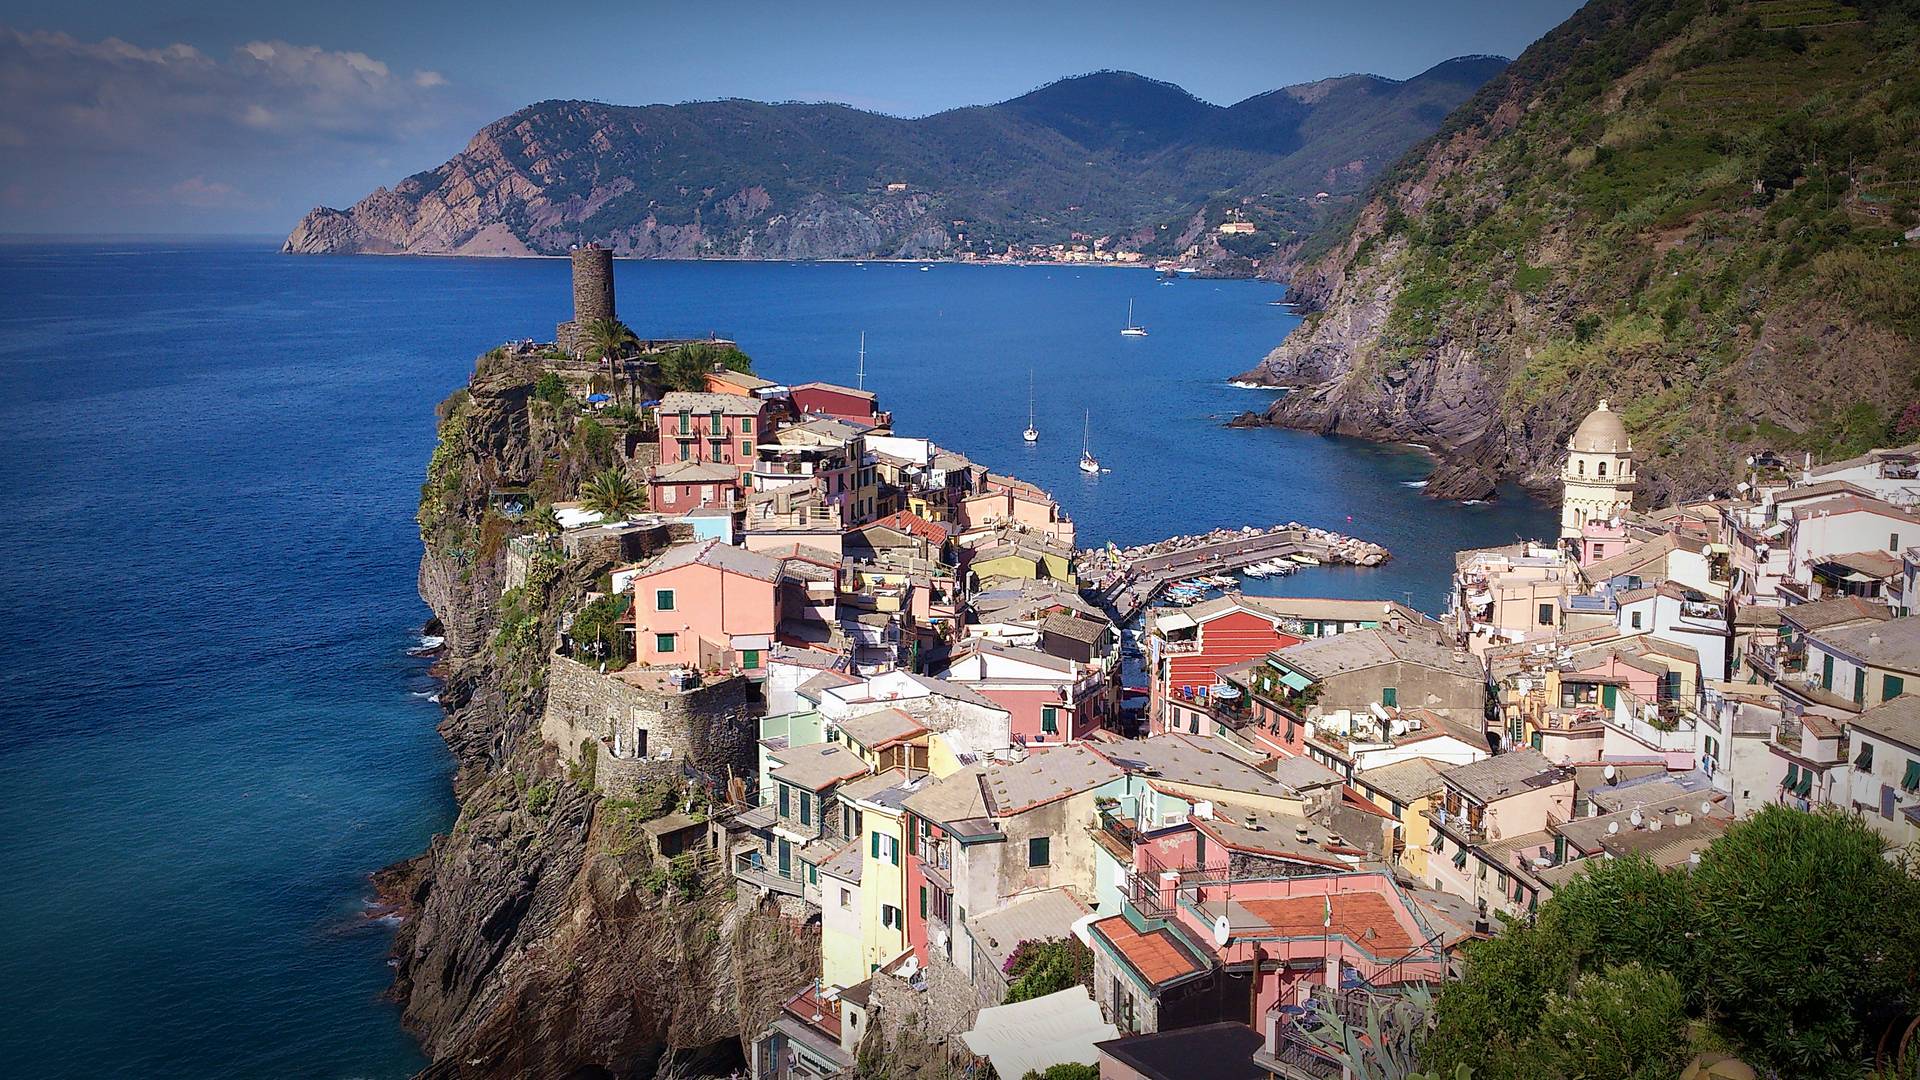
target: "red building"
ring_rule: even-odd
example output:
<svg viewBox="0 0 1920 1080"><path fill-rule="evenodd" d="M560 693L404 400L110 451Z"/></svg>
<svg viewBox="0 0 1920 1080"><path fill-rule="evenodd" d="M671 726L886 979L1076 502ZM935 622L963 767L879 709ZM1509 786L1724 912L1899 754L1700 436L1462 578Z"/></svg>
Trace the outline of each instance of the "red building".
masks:
<svg viewBox="0 0 1920 1080"><path fill-rule="evenodd" d="M734 394L674 392L663 397L658 416L659 465L664 467L687 461L731 466L740 476L750 472L756 460L758 443L769 440L780 409L774 402Z"/></svg>
<svg viewBox="0 0 1920 1080"><path fill-rule="evenodd" d="M929 924L940 927L940 956L952 961L953 925L953 889L946 834L942 827L912 813L907 813L902 820L907 837L907 853L903 869L906 894L906 940L923 967L929 960Z"/></svg>
<svg viewBox="0 0 1920 1080"><path fill-rule="evenodd" d="M1211 689L1220 682L1219 669L1235 666L1305 640L1281 629L1282 617L1243 597L1228 595L1193 607L1161 613L1150 621L1149 632L1153 651L1149 690L1149 716L1153 735L1170 730L1171 712L1205 712L1210 704ZM1177 729L1195 734L1194 717L1185 716Z"/></svg>
<svg viewBox="0 0 1920 1080"><path fill-rule="evenodd" d="M878 410L876 396L870 392L823 382L811 382L791 387L790 398L794 411L803 419L815 416L826 416L873 427L887 427L890 423L890 414Z"/></svg>
<svg viewBox="0 0 1920 1080"><path fill-rule="evenodd" d="M656 466L649 474L650 508L664 514L677 514L704 507L731 507L741 500L740 474L732 465L714 464L691 460L684 460L671 465Z"/></svg>

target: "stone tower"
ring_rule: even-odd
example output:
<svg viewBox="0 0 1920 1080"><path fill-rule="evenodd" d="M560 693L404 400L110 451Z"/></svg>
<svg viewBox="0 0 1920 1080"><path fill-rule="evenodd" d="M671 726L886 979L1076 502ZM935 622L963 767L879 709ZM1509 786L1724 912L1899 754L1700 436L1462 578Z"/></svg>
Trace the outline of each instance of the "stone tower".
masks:
<svg viewBox="0 0 1920 1080"><path fill-rule="evenodd" d="M1562 539L1578 540L1586 523L1604 522L1630 509L1636 479L1631 441L1618 414L1611 410L1604 399L1581 423L1568 443L1569 456L1563 469Z"/></svg>
<svg viewBox="0 0 1920 1080"><path fill-rule="evenodd" d="M560 348L574 356L579 356L578 329L596 320L617 318L611 250L594 243L574 247L571 252L573 306L573 318L556 326L555 342Z"/></svg>

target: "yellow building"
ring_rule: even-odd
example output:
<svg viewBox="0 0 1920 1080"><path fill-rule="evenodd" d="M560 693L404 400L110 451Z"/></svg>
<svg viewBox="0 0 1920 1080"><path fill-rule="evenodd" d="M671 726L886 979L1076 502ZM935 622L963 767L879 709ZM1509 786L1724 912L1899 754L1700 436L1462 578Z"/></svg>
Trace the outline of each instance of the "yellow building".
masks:
<svg viewBox="0 0 1920 1080"><path fill-rule="evenodd" d="M899 955L906 948L905 919L905 848L901 806L907 795L904 770L894 768L843 786L839 795L857 811L861 865L858 898L860 914L860 955L862 978Z"/></svg>
<svg viewBox="0 0 1920 1080"><path fill-rule="evenodd" d="M1603 399L1581 423L1568 444L1569 455L1563 469L1562 538L1578 540L1588 522L1604 523L1630 509L1635 481L1633 444L1618 414L1612 411Z"/></svg>
<svg viewBox="0 0 1920 1080"><path fill-rule="evenodd" d="M865 980L869 974L862 947L863 908L861 895L864 861L862 841L850 841L818 866L821 914L822 986L844 989Z"/></svg>
<svg viewBox="0 0 1920 1080"><path fill-rule="evenodd" d="M975 585L996 577L1033 580L1046 579L1072 582L1071 553L1067 550L1025 541L1011 541L989 545L977 551L967 568Z"/></svg>
<svg viewBox="0 0 1920 1080"><path fill-rule="evenodd" d="M1427 855L1431 848L1432 826L1425 813L1431 809L1444 786L1440 778L1440 767L1431 759L1415 757L1360 771L1353 777L1356 785L1374 804L1394 817L1398 863L1417 880L1427 881Z"/></svg>

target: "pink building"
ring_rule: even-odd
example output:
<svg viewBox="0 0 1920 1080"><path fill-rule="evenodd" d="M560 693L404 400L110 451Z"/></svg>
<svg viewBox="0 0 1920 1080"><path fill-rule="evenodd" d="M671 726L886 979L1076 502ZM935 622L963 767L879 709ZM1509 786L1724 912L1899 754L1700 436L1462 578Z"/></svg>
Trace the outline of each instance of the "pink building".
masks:
<svg viewBox="0 0 1920 1080"><path fill-rule="evenodd" d="M740 474L733 465L684 460L674 464L654 467L649 476L650 508L663 514L679 514L702 507L733 507L740 498Z"/></svg>
<svg viewBox="0 0 1920 1080"><path fill-rule="evenodd" d="M1056 657L1037 650L977 640L959 647L941 678L979 693L1010 713L1013 741L1027 745L1050 745L1076 741L1101 726L1115 711L1106 677L1099 668Z"/></svg>
<svg viewBox="0 0 1920 1080"><path fill-rule="evenodd" d="M665 395L658 411L658 438L659 464L663 467L686 461L710 463L732 467L738 477L750 473L756 460L758 443L769 439L781 407L775 402L735 394L676 392Z"/></svg>
<svg viewBox="0 0 1920 1080"><path fill-rule="evenodd" d="M652 666L684 665L703 670L739 669L755 676L764 674L766 658L780 619L781 560L709 540L670 549L654 564L631 578L632 602L627 617L632 625L634 662Z"/></svg>
<svg viewBox="0 0 1920 1080"><path fill-rule="evenodd" d="M1610 520L1592 519L1582 526L1579 542L1579 562L1583 567L1623 552L1629 545L1625 525L1618 518Z"/></svg>
<svg viewBox="0 0 1920 1080"><path fill-rule="evenodd" d="M1074 525L1048 493L1031 484L1011 477L988 473L979 492L962 499L959 510L959 524L963 534L976 534L1008 523L1039 534L1045 539L1070 548L1074 545Z"/></svg>

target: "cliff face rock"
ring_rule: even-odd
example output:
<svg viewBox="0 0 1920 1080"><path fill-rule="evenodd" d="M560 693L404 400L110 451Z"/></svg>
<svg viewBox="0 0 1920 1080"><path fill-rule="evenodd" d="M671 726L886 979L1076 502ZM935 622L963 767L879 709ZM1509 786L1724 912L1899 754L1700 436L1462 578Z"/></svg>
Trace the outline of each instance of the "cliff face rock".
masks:
<svg viewBox="0 0 1920 1080"><path fill-rule="evenodd" d="M371 194L348 209L315 208L291 232L282 250L309 254L382 253L505 255L564 252L571 245L595 240L626 256L802 259L1002 252L1010 242L1064 242L1073 233L1140 235L1153 245L1160 223L1198 216L1197 235L1223 220L1229 201L1273 232L1242 238L1235 258L1262 254L1320 216L1319 190L1347 198L1504 64L1500 58L1466 56L1403 82L1359 75L1324 81L1307 94L1276 90L1223 109L1172 86L1117 71L1061 81L1007 102L907 120L837 106L726 101L632 108L579 101L544 101L490 124L450 161Z"/></svg>
<svg viewBox="0 0 1920 1080"><path fill-rule="evenodd" d="M1893 294L1920 295L1920 269L1895 241L1920 214L1920 198L1889 181L1920 161L1913 145L1868 135L1893 115L1920 122L1912 95L1891 91L1915 32L1897 19L1815 19L1812 12L1756 16L1744 7L1645 0L1595 0L1531 48L1384 176L1350 226L1303 245L1286 273L1294 299L1316 310L1244 379L1294 389L1266 412L1271 424L1432 446L1445 463L1427 487L1432 496L1484 498L1500 477L1552 491L1570 432L1601 397L1623 415L1642 458L1643 500L1653 504L1731 490L1747 453L1762 448L1829 459L1916 434L1911 405L1920 391L1920 309ZM1834 168L1831 146L1853 145L1850 169ZM1766 74L1784 63L1797 73L1784 83Z"/></svg>
<svg viewBox="0 0 1920 1080"><path fill-rule="evenodd" d="M444 630L442 733L457 760L458 821L425 854L379 874L377 884L405 916L395 944L395 996L432 1062L425 1077L648 1077L666 1056L727 1071L740 1061L742 1037L756 1034L778 1006L777 998L818 970L818 938L735 892L716 859L700 864L692 879L671 881L646 853L632 808L599 798L588 775L561 766L537 732L545 697L545 658L559 616L607 567L567 563L514 592L515 619L532 619L533 639L511 647L500 640L505 562L498 522L487 509L497 486L566 492L607 462L583 454L574 419L531 397L532 369L492 356L441 412L440 438L423 491L420 590Z"/></svg>

